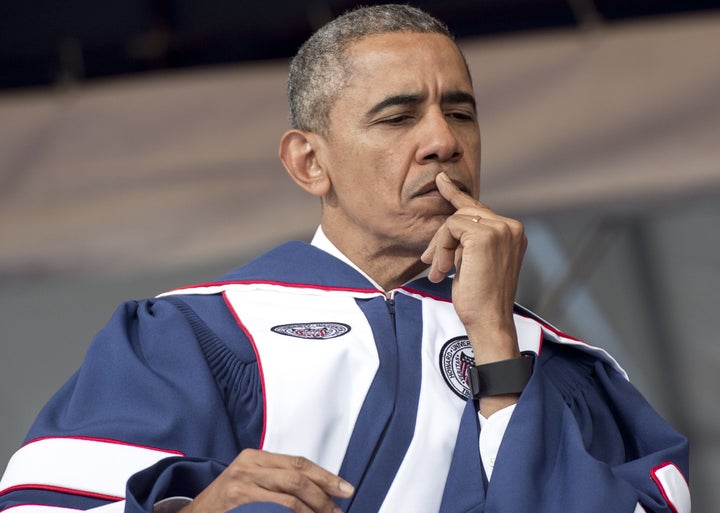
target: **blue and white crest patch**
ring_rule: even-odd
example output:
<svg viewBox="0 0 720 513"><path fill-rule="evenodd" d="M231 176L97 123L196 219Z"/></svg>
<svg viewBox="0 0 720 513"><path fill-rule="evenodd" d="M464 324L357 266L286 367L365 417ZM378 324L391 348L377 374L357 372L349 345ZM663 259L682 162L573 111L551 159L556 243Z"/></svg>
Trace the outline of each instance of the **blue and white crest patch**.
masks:
<svg viewBox="0 0 720 513"><path fill-rule="evenodd" d="M313 322L309 323L297 323L274 326L270 331L280 334L305 339L330 339L342 336L350 331L351 327L347 324L334 322Z"/></svg>
<svg viewBox="0 0 720 513"><path fill-rule="evenodd" d="M439 364L441 372L445 381L452 391L462 399L466 399L470 396L470 391L468 383L468 368L475 363L473 352L469 340L467 336L460 336L452 339L446 342L441 349L439 357Z"/></svg>

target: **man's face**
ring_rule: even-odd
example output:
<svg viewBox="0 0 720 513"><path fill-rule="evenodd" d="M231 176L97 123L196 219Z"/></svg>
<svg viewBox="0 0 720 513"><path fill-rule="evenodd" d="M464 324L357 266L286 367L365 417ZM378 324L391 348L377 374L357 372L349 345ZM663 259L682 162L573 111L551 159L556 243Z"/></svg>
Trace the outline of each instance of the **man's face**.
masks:
<svg viewBox="0 0 720 513"><path fill-rule="evenodd" d="M421 252L444 220L455 209L437 192L434 178L443 170L462 189L477 198L479 191L480 138L471 84L462 56L450 39L439 34L393 33L366 37L348 48L350 70L349 83L331 109L328 134L319 158L330 176L332 188L325 200L323 223L337 236L360 237L381 249Z"/></svg>

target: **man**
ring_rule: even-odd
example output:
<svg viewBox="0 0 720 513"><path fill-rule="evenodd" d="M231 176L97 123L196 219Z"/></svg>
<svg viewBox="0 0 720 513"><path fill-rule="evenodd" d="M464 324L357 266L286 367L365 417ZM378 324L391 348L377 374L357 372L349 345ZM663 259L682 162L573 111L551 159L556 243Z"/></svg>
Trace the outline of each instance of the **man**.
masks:
<svg viewBox="0 0 720 513"><path fill-rule="evenodd" d="M521 224L494 213L479 201L480 136L470 76L464 58L440 21L408 6L378 6L352 11L319 30L300 50L291 67L289 87L292 127L280 141L280 158L296 183L322 201L321 225L311 245L295 242L281 246L214 283L172 291L154 300L126 303L92 344L82 368L43 410L22 449L12 458L0 487L2 506L37 511L59 508L200 513L355 512L578 512L689 511L686 440L663 422L628 382L611 356L554 330L512 303L526 243Z"/></svg>

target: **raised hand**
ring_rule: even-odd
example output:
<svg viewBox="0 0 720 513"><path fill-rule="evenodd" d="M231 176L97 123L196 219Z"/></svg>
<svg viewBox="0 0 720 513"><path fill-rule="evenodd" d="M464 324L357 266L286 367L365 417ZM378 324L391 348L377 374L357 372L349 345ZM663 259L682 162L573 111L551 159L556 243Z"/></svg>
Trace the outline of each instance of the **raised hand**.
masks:
<svg viewBox="0 0 720 513"><path fill-rule="evenodd" d="M436 179L438 190L457 210L449 217L436 233L421 258L423 262L430 264L429 280L440 281L455 267L456 273L453 280L453 300L454 306L469 335L477 364L487 363L519 356L513 318L513 305L521 266L527 242L522 223L499 215L455 186L445 173L440 173Z"/></svg>

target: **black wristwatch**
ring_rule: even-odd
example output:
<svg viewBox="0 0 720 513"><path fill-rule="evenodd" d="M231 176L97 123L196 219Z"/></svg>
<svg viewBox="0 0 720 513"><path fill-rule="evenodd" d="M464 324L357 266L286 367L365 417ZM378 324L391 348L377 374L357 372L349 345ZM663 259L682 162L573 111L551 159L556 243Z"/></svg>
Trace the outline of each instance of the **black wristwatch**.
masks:
<svg viewBox="0 0 720 513"><path fill-rule="evenodd" d="M511 394L518 394L523 391L532 374L535 359L533 353L527 354L523 353L521 357L468 367L468 374L471 397L476 400L484 397Z"/></svg>

